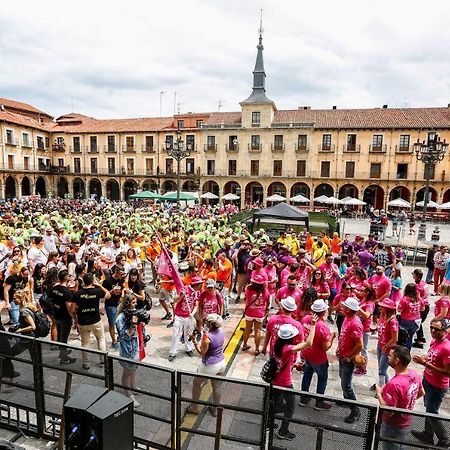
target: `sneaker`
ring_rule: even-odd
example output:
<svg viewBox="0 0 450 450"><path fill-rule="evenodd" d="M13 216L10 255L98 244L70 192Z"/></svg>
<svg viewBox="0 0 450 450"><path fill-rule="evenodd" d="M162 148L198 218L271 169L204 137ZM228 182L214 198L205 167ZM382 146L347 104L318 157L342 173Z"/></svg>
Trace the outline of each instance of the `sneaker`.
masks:
<svg viewBox="0 0 450 450"><path fill-rule="evenodd" d="M192 351L187 351L186 353L189 357L193 357L194 356L194 352L191 350Z"/></svg>
<svg viewBox="0 0 450 450"><path fill-rule="evenodd" d="M314 409L318 411L326 411L331 409L333 405L332 403L324 401L320 401L315 404Z"/></svg>
<svg viewBox="0 0 450 450"><path fill-rule="evenodd" d="M374 384L370 387L370 391L374 391L372 392L376 391L376 384Z"/></svg>
<svg viewBox="0 0 450 450"><path fill-rule="evenodd" d="M330 324L334 324L335 322L333 318L331 317L333 316L329 316L328 315L327 320Z"/></svg>
<svg viewBox="0 0 450 450"><path fill-rule="evenodd" d="M424 348L424 345L421 343L417 341L415 341L412 345L412 347L422 349Z"/></svg>
<svg viewBox="0 0 450 450"><path fill-rule="evenodd" d="M169 355L168 360L170 362L174 361L174 360L176 357L176 355L171 355L173 354Z"/></svg>
<svg viewBox="0 0 450 450"><path fill-rule="evenodd" d="M138 402L133 394L129 395L129 397L133 402L135 408L138 408L140 405L140 403Z"/></svg>
<svg viewBox="0 0 450 450"><path fill-rule="evenodd" d="M296 435L288 430L284 430L286 431L280 429L277 433L277 437L282 440L291 440L295 439Z"/></svg>
<svg viewBox="0 0 450 450"><path fill-rule="evenodd" d="M83 363L83 369L87 371L91 370L90 369L90 364L88 363Z"/></svg>
<svg viewBox="0 0 450 450"><path fill-rule="evenodd" d="M172 318L172 314L171 313L167 313L166 315L161 318L161 320L170 320Z"/></svg>
<svg viewBox="0 0 450 450"><path fill-rule="evenodd" d="M231 315L229 313L225 313L223 316L223 320L226 320L230 319Z"/></svg>
<svg viewBox="0 0 450 450"><path fill-rule="evenodd" d="M359 420L361 416L359 409L356 411L352 411L344 420L344 422L348 424L352 424Z"/></svg>
<svg viewBox="0 0 450 450"><path fill-rule="evenodd" d="M354 370L353 375L358 376L368 375L367 374L367 370L360 368L358 368Z"/></svg>
<svg viewBox="0 0 450 450"><path fill-rule="evenodd" d="M433 437L429 435L426 431L416 431L415 430L411 431L411 433L414 437L420 441L430 445L434 445L434 441Z"/></svg>
<svg viewBox="0 0 450 450"><path fill-rule="evenodd" d="M240 302L240 297L236 297L235 302L235 304L239 304Z"/></svg>
<svg viewBox="0 0 450 450"><path fill-rule="evenodd" d="M306 407L309 403L311 400L311 398L304 397L300 397L299 405L303 407Z"/></svg>
<svg viewBox="0 0 450 450"><path fill-rule="evenodd" d="M165 327L168 328L172 328L174 326L174 322L172 321Z"/></svg>
<svg viewBox="0 0 450 450"><path fill-rule="evenodd" d="M71 364L75 362L76 362L76 358L68 357L64 359L59 360L61 365L66 365Z"/></svg>

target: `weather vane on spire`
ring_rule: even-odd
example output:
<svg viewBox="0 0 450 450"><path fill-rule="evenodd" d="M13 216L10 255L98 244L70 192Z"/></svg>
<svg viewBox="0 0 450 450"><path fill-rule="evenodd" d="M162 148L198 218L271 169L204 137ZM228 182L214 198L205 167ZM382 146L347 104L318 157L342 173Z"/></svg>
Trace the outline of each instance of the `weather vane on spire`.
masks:
<svg viewBox="0 0 450 450"><path fill-rule="evenodd" d="M264 30L262 26L262 21L263 11L261 8L260 13L260 25L259 30L258 30L260 35L262 35L264 32Z"/></svg>

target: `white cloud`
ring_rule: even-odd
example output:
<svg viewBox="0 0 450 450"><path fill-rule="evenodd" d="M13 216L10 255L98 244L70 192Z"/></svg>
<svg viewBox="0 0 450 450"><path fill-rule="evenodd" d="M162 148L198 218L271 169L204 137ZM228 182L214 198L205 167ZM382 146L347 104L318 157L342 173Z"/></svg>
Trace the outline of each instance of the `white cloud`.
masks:
<svg viewBox="0 0 450 450"><path fill-rule="evenodd" d="M173 113L173 94L176 90L181 111L216 111L221 98L224 110L239 110L239 102L250 94L256 50L259 9L264 8L264 37L267 92L281 110L307 104L313 107L374 107L387 103L391 106L444 106L450 101L450 31L446 24L450 16L449 1L433 0L426 5L422 2L350 0L343 2L324 0L316 2L253 0L176 0L171 2L137 0L125 2L116 0L79 1L63 7L52 1L17 0L3 5L0 11L0 96L30 103L54 115L70 112L72 96L75 111L98 118L152 116L159 115L160 92L165 91L163 98L163 114Z"/></svg>

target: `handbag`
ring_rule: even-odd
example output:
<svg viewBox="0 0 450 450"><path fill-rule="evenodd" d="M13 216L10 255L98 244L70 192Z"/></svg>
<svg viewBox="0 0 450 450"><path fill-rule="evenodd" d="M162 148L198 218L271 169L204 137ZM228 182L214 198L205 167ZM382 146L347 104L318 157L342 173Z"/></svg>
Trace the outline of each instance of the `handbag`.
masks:
<svg viewBox="0 0 450 450"><path fill-rule="evenodd" d="M278 367L275 357L271 356L270 356L269 360L264 364L261 370L260 375L263 381L264 381L270 384L274 382L273 381L278 373L289 363L289 360L279 368Z"/></svg>

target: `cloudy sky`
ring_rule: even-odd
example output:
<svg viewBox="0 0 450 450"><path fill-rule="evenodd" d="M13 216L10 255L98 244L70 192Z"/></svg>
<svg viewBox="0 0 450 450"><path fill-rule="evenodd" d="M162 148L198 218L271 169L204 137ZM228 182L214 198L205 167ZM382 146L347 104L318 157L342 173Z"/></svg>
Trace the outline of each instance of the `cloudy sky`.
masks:
<svg viewBox="0 0 450 450"><path fill-rule="evenodd" d="M413 106L446 106L450 100L450 2L446 0L380 0L308 1L294 0L127 0L79 0L67 3L48 0L17 0L3 3L0 12L0 96L29 103L55 116L73 111L99 118L159 116L161 98L163 116L174 112L174 92L177 92L177 111L217 111L221 102L221 111L238 111L240 102L250 95L259 26L259 9L263 9L266 80L267 95L274 100L279 109L289 109L304 105L314 108L346 107Z"/></svg>

